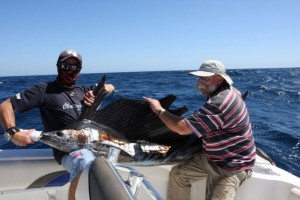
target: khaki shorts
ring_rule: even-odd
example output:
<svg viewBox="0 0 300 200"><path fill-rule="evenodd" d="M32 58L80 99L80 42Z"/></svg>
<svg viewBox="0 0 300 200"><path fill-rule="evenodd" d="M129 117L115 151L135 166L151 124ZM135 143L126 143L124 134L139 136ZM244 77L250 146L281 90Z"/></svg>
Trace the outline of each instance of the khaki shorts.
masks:
<svg viewBox="0 0 300 200"><path fill-rule="evenodd" d="M198 181L204 178L207 178L206 183L206 200L233 200L240 185L249 178L251 177L251 170L242 171L234 172L229 172L224 170L209 162L206 156L200 154L195 156L191 159L186 161L176 166L171 170L168 189L168 193L167 200L190 200L191 185L193 182Z"/></svg>

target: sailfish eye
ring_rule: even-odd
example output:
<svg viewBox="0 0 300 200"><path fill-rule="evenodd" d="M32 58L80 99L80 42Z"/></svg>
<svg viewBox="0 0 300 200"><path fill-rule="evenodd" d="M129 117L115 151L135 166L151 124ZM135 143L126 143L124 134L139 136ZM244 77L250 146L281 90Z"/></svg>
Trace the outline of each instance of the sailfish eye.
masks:
<svg viewBox="0 0 300 200"><path fill-rule="evenodd" d="M63 135L63 133L59 131L60 132L56 132L56 134L58 137L62 137Z"/></svg>

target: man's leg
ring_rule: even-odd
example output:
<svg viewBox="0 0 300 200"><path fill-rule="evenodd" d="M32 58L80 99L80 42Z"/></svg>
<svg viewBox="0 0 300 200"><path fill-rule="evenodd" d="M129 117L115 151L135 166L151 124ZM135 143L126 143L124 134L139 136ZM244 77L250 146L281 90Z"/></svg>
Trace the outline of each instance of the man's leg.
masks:
<svg viewBox="0 0 300 200"><path fill-rule="evenodd" d="M206 157L201 154L200 155L196 155L191 159L184 162L174 167L171 171L169 177L168 191L167 198L169 200L188 200L190 199L191 187L191 183L207 177L207 172L206 167L207 163L208 165Z"/></svg>
<svg viewBox="0 0 300 200"><path fill-rule="evenodd" d="M211 194L209 199L214 200L234 200L237 190L243 182L250 178L251 176L251 170L246 170L248 171L242 171L235 173L228 173L223 171L219 177L219 180L217 180L213 181L213 184ZM222 170L217 170L220 171Z"/></svg>
<svg viewBox="0 0 300 200"><path fill-rule="evenodd" d="M75 194L76 192L77 187L80 177L81 173L79 173L70 183L69 191L68 196L68 200L76 200Z"/></svg>
<svg viewBox="0 0 300 200"><path fill-rule="evenodd" d="M95 159L95 157L92 152L86 149L82 149L70 153L69 155L65 155L62 159L62 165L66 170L70 172L70 181L69 196L69 200L75 200L75 196L76 190L81 173L84 168L91 162Z"/></svg>

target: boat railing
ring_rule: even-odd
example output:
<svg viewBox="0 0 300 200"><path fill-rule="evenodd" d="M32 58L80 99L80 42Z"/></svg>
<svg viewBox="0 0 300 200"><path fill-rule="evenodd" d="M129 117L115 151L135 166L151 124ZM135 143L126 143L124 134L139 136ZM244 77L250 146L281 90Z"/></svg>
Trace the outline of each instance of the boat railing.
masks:
<svg viewBox="0 0 300 200"><path fill-rule="evenodd" d="M125 170L129 172L128 180L124 181L129 185L131 191L134 195L136 198L137 196L140 188L143 183L144 188L145 187L152 199L157 200L163 200L163 199L150 183L144 176L144 175L139 172L134 168L128 165L117 163L120 152L120 149L114 147L110 147L108 157L108 159L113 165L117 170Z"/></svg>

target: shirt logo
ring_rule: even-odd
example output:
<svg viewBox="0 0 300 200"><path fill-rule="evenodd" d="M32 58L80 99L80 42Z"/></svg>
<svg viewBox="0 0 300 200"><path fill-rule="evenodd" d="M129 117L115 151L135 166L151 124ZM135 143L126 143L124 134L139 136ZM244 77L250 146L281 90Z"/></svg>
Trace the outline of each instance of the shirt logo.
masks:
<svg viewBox="0 0 300 200"><path fill-rule="evenodd" d="M81 112L82 105L81 104L77 104L73 105L69 103L64 103L63 106L64 111L66 109L73 109L75 105L77 111L80 112Z"/></svg>
<svg viewBox="0 0 300 200"><path fill-rule="evenodd" d="M21 99L21 97L20 93L17 93L16 96L17 99Z"/></svg>

